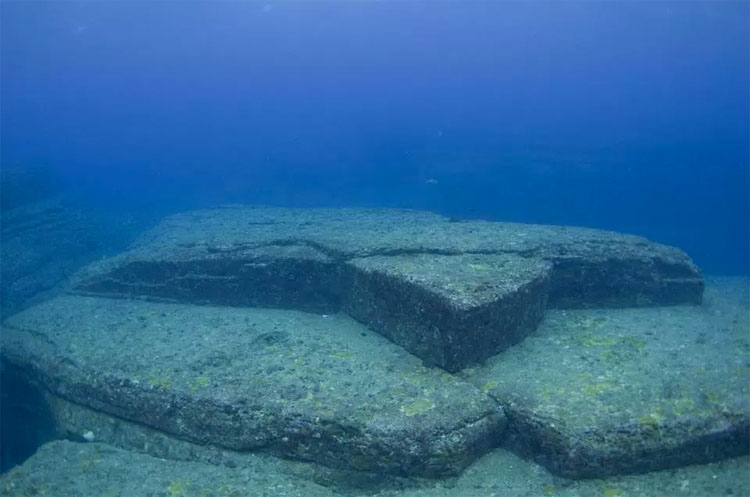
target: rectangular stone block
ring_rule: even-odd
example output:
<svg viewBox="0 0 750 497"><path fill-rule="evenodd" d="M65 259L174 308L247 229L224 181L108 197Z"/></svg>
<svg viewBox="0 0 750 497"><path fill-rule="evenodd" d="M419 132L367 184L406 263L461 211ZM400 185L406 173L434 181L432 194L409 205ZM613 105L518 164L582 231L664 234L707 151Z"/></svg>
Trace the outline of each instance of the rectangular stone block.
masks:
<svg viewBox="0 0 750 497"><path fill-rule="evenodd" d="M116 258L116 267L103 273L102 277L82 280L75 288L81 293L91 295L104 295L120 297L148 297L154 299L199 304L260 307L291 308L320 312L334 312L339 308L341 287L339 264L316 249L302 245L265 245L261 246L182 248L154 257L140 255L132 258L127 255Z"/></svg>

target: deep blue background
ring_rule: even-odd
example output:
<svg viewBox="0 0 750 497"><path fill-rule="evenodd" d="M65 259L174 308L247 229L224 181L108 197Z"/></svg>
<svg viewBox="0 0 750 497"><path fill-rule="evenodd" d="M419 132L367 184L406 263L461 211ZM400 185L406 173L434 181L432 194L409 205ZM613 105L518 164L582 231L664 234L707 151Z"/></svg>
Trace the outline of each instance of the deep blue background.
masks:
<svg viewBox="0 0 750 497"><path fill-rule="evenodd" d="M7 2L2 2L2 165L46 165L59 171L64 182L84 192L94 201L163 211L234 201L298 205L374 205L427 208L453 215L517 221L584 225L636 233L682 247L710 273L747 273L749 254L748 2L505 2L363 3Z"/></svg>

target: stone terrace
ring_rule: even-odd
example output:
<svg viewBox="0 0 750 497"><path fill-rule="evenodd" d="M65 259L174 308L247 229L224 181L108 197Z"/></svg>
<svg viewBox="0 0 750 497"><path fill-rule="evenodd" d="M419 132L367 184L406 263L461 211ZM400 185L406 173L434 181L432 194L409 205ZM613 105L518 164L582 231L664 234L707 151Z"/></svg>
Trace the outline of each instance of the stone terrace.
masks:
<svg viewBox="0 0 750 497"><path fill-rule="evenodd" d="M703 304L704 279L684 252L637 237L589 229L451 220L424 212L352 209L318 210L230 207L171 216L121 255L91 265L72 279L70 294L36 306L7 320L4 327L2 358L56 398L158 431L168 437L237 452L259 451L347 470L395 475L436 477L456 474L483 453L500 444L537 461L554 472L574 478L644 471L721 459L747 452L748 432L748 310L741 303L748 282L716 282Z"/></svg>
<svg viewBox="0 0 750 497"><path fill-rule="evenodd" d="M345 310L428 362L454 371L492 355L519 341L538 324L547 301L551 307L644 306L701 302L704 281L699 270L682 251L637 237L588 229L474 221L456 222L428 212L342 209L304 210L234 207L176 215L146 234L131 251L83 271L75 285L76 291L96 295L156 298L184 303L291 308L324 312ZM406 315L420 316L419 320L404 320Z"/></svg>

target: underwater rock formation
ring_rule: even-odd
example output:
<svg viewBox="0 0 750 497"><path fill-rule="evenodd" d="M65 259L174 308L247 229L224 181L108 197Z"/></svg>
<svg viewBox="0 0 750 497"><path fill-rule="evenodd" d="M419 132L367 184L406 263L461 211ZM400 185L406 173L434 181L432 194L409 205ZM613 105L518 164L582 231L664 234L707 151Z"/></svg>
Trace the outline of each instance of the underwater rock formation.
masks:
<svg viewBox="0 0 750 497"><path fill-rule="evenodd" d="M426 361L453 371L505 349L531 331L539 320L546 300L553 307L619 307L701 303L703 280L700 271L682 251L637 237L589 229L476 221L454 222L435 214L413 211L338 209L309 210L235 207L176 214L146 234L130 252L90 267L78 277L75 287L80 292L93 295L160 298L180 302L243 306L268 306L326 311L348 310ZM416 297L408 294L431 280L444 286L441 294L452 293L451 299L426 299L432 309L423 311L423 326L407 325L403 318L413 312ZM477 317L487 322L469 338L466 331L477 323L466 322L468 310L458 311L456 292L460 286L465 299L476 300L474 307L489 297L504 311ZM376 278L382 295L392 294L390 301L380 297L377 321L362 300L372 299L376 272L390 275ZM399 266L403 258L371 259L376 256L422 256ZM429 256L445 256L438 262L428 265ZM379 261L380 271L364 270ZM506 256L505 266L496 265L499 256ZM399 308L410 300L412 309ZM462 262L470 254L474 262ZM435 295L425 288L424 296Z"/></svg>
<svg viewBox="0 0 750 497"><path fill-rule="evenodd" d="M557 474L577 478L638 472L707 462L748 453L750 438L750 364L746 359L750 344L750 314L747 278L724 278L712 281L707 290L707 305L647 308L549 311L540 329L522 343L461 375L484 389L504 406L510 422L504 442L505 446L533 458Z"/></svg>
<svg viewBox="0 0 750 497"><path fill-rule="evenodd" d="M430 364L435 364L454 373L472 363L479 362L520 341L538 325L542 318L548 295L550 264L546 261L506 254L450 255L414 254L402 256L375 256L353 259L346 264L351 276L348 282L344 308L345 312L391 339Z"/></svg>
<svg viewBox="0 0 750 497"><path fill-rule="evenodd" d="M424 212L350 209L314 210L233 207L174 215L146 233L125 253L90 265L74 277L68 294L35 306L5 321L1 357L61 402L147 428L172 439L231 452L263 452L350 471L401 476L453 476L493 447L506 446L564 476L585 477L644 471L710 461L740 454L748 447L747 364L740 361L747 345L747 309L736 304L740 289L717 283L702 306L704 277L683 252L637 237L588 229L471 221L455 222ZM721 336L710 335L714 326L728 327ZM85 434L94 427L68 428ZM114 434L104 441L120 444Z"/></svg>
<svg viewBox="0 0 750 497"><path fill-rule="evenodd" d="M58 396L123 419L134 421L186 440L241 451L254 450L351 469L431 476L455 474L497 442L505 426L503 409L479 389L452 376L423 367L418 359L344 315L322 316L295 311L198 306L74 296L64 296L42 303L5 321L3 337L3 360L26 370L31 380Z"/></svg>

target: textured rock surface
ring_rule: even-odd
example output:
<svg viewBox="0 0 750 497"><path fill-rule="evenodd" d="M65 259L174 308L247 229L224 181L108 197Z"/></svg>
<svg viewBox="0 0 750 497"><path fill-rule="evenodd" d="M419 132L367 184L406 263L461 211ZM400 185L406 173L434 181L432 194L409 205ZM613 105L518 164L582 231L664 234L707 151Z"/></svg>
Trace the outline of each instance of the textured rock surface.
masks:
<svg viewBox="0 0 750 497"><path fill-rule="evenodd" d="M343 209L306 210L233 207L181 214L169 218L142 237L130 252L91 266L77 276L75 288L84 294L156 298L188 303L295 308L332 312L341 308L346 295L346 310L427 361L453 371L501 350L523 338L539 320L549 291L549 304L556 307L635 306L701 302L703 277L684 252L636 237L587 229L473 221L457 223L428 212ZM487 302L487 295L494 295L494 305Z"/></svg>
<svg viewBox="0 0 750 497"><path fill-rule="evenodd" d="M682 497L743 496L750 494L750 480L747 476L750 465L748 458L740 458L703 466L693 466L670 471L597 480L570 481L554 477L536 465L499 450L483 458L458 478L445 482L414 482L411 486L398 490L384 490L379 492L344 490L322 486L289 474L269 461L256 461L245 466L229 467L193 462L176 462L118 449L99 443L78 443L59 441L44 445L33 458L0 478L0 495L10 497L47 495L71 497L109 496L126 497L200 497L293 496L316 497L355 496L386 497L535 497L539 496L576 497L678 496Z"/></svg>
<svg viewBox="0 0 750 497"><path fill-rule="evenodd" d="M371 328L380 332L427 362L451 371L457 371L469 364L483 360L520 341L537 326L543 315L548 292L550 264L544 261L511 255L461 255L451 256L423 254L400 256L376 256L351 260L347 266L351 272L351 281L348 285L345 311Z"/></svg>
<svg viewBox="0 0 750 497"><path fill-rule="evenodd" d="M50 394L46 394L46 404L54 419L55 426L63 438L83 442L87 440L105 443L122 449L146 454L163 459L198 462L229 467L253 468L257 471L290 475L330 487L349 491L366 489L370 491L380 488L399 488L415 484L413 479L390 474L334 468L314 463L276 457L260 452L232 450L213 445L193 443L141 424L129 421L81 406Z"/></svg>
<svg viewBox="0 0 750 497"><path fill-rule="evenodd" d="M339 307L342 287L340 265L317 249L303 245L271 245L257 246L217 247L208 248L203 256L197 257L189 250L177 250L167 259L157 261L145 260L132 262L117 268L100 280L79 284L78 289L100 294L120 296L146 296L167 301L247 307L276 307L335 312Z"/></svg>
<svg viewBox="0 0 750 497"><path fill-rule="evenodd" d="M276 470L271 461L257 461L244 467L232 468L195 462L171 461L119 449L100 443L76 443L68 441L56 441L45 445L27 462L5 474L0 482L0 495L11 497L46 495L60 497L130 496L189 497L209 496L216 497L243 497L247 495L271 495L281 497L331 497L339 494L319 485Z"/></svg>
<svg viewBox="0 0 750 497"><path fill-rule="evenodd" d="M79 288L91 291L130 295L150 295L154 281L150 279L140 286L137 270L147 265L167 284L172 261L213 261L224 257L242 260L241 252L249 248L278 245L301 245L313 247L336 260L375 255L397 255L413 253L446 254L482 253L508 253L543 259L553 264L551 276L551 305L564 307L607 306L639 306L701 302L703 280L700 271L682 251L637 237L592 229L478 221L453 222L436 214L414 211L350 209L298 209L229 207L221 209L188 212L170 217L142 237L132 250L109 261L91 267L79 279Z"/></svg>
<svg viewBox="0 0 750 497"><path fill-rule="evenodd" d="M572 477L594 477L603 475L644 471L705 462L748 453L750 440L750 318L748 280L723 278L711 282L704 305L641 309L550 311L539 329L519 345L489 360L486 366L462 373L505 405L509 421L505 445L531 457L555 472Z"/></svg>
<svg viewBox="0 0 750 497"><path fill-rule="evenodd" d="M417 359L344 315L323 316L293 311L180 305L88 297L66 296L42 303L7 320L3 329L2 359L27 371L30 378L62 398L202 444L211 444L235 450L256 450L351 469L400 474L443 475L456 473L498 441L506 423L501 407L480 390L437 369L424 368Z"/></svg>

